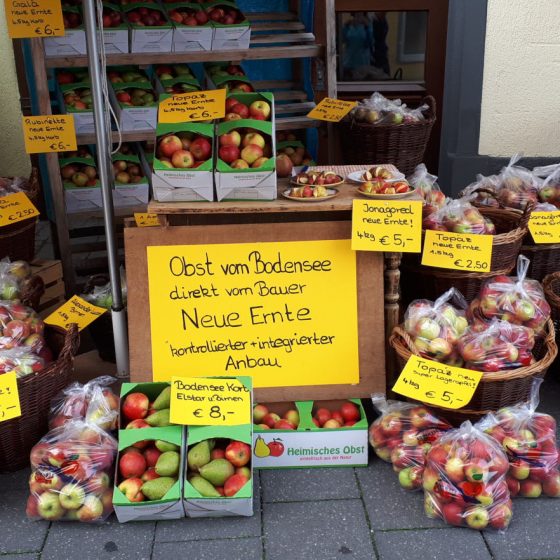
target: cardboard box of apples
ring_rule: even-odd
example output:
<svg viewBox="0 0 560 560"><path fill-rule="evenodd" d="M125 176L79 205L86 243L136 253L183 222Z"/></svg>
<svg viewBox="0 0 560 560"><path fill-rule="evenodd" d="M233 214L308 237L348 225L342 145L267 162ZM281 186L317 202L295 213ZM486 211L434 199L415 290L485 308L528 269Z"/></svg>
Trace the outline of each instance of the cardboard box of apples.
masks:
<svg viewBox="0 0 560 560"><path fill-rule="evenodd" d="M151 130L156 128L158 111L157 100L157 95L151 84L146 82L125 82L121 83L112 81L109 91L109 98L119 122L122 131Z"/></svg>
<svg viewBox="0 0 560 560"><path fill-rule="evenodd" d="M266 404L258 403L253 410L253 463L255 468L300 468L354 466L366 466L368 462L368 448L367 444L368 422L359 398L346 401L304 401Z"/></svg>
<svg viewBox="0 0 560 560"><path fill-rule="evenodd" d="M191 68L186 64L174 64L172 65L163 64L154 66L155 74L154 82L157 93L178 94L196 91L200 91L201 87L199 82Z"/></svg>
<svg viewBox="0 0 560 560"><path fill-rule="evenodd" d="M129 27L126 21L120 6L107 2L103 2L103 39L105 52L108 54L125 54L129 52Z"/></svg>
<svg viewBox="0 0 560 560"><path fill-rule="evenodd" d="M91 210L97 210L102 208L102 202L100 186L95 160L91 157L77 157L62 158L59 160L65 195L66 209L68 213L73 213Z"/></svg>
<svg viewBox="0 0 560 560"><path fill-rule="evenodd" d="M227 89L229 93L250 93L254 91L253 85L240 64L235 64L231 63L208 63L204 65L208 89L219 89L223 88Z"/></svg>
<svg viewBox="0 0 560 560"><path fill-rule="evenodd" d="M94 132L94 125L91 86L89 81L60 85L57 90L57 95L61 112L73 115L76 133L90 133Z"/></svg>
<svg viewBox="0 0 560 560"><path fill-rule="evenodd" d="M159 201L179 201L214 200L213 161L214 128L212 124L198 123L166 124L158 123L156 130L156 141L153 165L152 183L154 198Z"/></svg>
<svg viewBox="0 0 560 560"><path fill-rule="evenodd" d="M217 200L273 200L277 198L276 161L274 99L272 93L235 93L227 95L226 104L226 114L222 122L218 123L216 131L219 148L216 161L216 186Z"/></svg>
<svg viewBox="0 0 560 560"><path fill-rule="evenodd" d="M85 33L81 10L77 7L65 6L62 8L64 28L65 32L63 36L47 37L43 41L46 56L74 56L87 54Z"/></svg>
<svg viewBox="0 0 560 560"><path fill-rule="evenodd" d="M120 207L134 205L147 204L149 200L149 193L150 187L149 182L146 176L146 171L143 167L139 157L132 154L125 154L117 153L112 156L113 171L115 188L112 192L115 207Z"/></svg>
<svg viewBox="0 0 560 560"><path fill-rule="evenodd" d="M170 21L173 22L173 37L172 48L173 52L187 52L208 51L212 50L213 34L214 33L211 21L207 13L199 3L180 2L170 4L167 8L167 14Z"/></svg>
<svg viewBox="0 0 560 560"><path fill-rule="evenodd" d="M144 2L133 2L122 7L125 15L126 20L130 26L130 53L144 53L171 52L173 37L173 26L169 21L166 14L165 9L156 3Z"/></svg>
<svg viewBox="0 0 560 560"><path fill-rule="evenodd" d="M212 50L231 50L248 49L250 45L251 32L250 23L243 13L240 11L235 2L225 1L220 1L209 4L206 10L214 31L212 45Z"/></svg>

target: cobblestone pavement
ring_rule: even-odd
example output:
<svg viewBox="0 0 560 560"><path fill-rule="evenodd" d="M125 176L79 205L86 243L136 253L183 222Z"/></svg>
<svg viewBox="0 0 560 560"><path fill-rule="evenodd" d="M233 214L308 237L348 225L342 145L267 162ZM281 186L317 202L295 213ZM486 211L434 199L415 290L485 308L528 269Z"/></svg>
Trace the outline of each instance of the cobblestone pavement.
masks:
<svg viewBox="0 0 560 560"><path fill-rule="evenodd" d="M161 560L184 558L195 560L288 560L311 559L315 560L352 559L408 560L414 558L425 560L539 560L560 559L560 499L514 500L514 520L505 534L451 528L438 521L429 519L423 514L421 493L407 493L400 488L390 466L372 457L368 468L267 471L255 474L256 501L254 518L186 519L176 521L119 524L114 517L102 525L93 526L76 523L29 522L24 515L28 470L0 476L0 560L132 559ZM550 378L542 388L542 411L553 413L560 421L560 382Z"/></svg>

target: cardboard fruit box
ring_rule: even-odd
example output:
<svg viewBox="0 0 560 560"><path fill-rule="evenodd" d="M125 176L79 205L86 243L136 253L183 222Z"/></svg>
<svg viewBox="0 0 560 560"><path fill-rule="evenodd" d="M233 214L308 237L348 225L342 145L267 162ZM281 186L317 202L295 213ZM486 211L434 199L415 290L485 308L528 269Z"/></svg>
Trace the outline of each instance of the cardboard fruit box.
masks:
<svg viewBox="0 0 560 560"><path fill-rule="evenodd" d="M229 10L239 10L235 2L225 1L213 2L207 5L207 12L211 18L214 31L212 45L212 50L233 50L248 49L250 45L251 32L250 23L242 13L243 21L232 24L228 24L222 23L223 17L218 22L212 18L212 11L217 9L226 12Z"/></svg>
<svg viewBox="0 0 560 560"><path fill-rule="evenodd" d="M154 199L160 201L199 201L203 200L214 201L213 156L215 143L213 134L214 130L214 124L198 123L164 124L157 123L156 134L157 138L153 162L152 186ZM190 133L206 137L212 145L212 153L209 158L197 167L183 168L172 167L170 163L160 159L161 155L158 151L160 137L167 135L174 135L182 133Z"/></svg>
<svg viewBox="0 0 560 560"><path fill-rule="evenodd" d="M91 86L89 82L81 82L58 86L57 95L60 108L62 113L71 114L74 116L74 122L76 133L90 133L94 132L94 125L93 110L91 106L89 108L85 105L91 105L92 100L91 95ZM75 107L71 97L75 97L77 105ZM83 109L81 104L84 105Z"/></svg>
<svg viewBox="0 0 560 560"><path fill-rule="evenodd" d="M82 19L82 11L77 7L62 7L63 17L65 22L72 18L81 23L78 26L70 28L65 26L65 32L64 36L48 37L43 40L44 47L46 56L75 56L87 54L86 37Z"/></svg>
<svg viewBox="0 0 560 560"><path fill-rule="evenodd" d="M63 184L65 196L66 211L69 213L74 213L90 211L102 209L102 198L101 193L100 182L97 178L94 184L88 184L91 180L83 184L76 184L71 177L67 178L63 177ZM59 165L62 173L64 167L76 164L77 169L86 166L96 169L96 164L93 158L79 157L72 157L68 158L59 158Z"/></svg>
<svg viewBox="0 0 560 560"><path fill-rule="evenodd" d="M103 32L103 41L106 54L127 54L129 51L129 26L126 21L120 6L107 2L103 2L103 19L104 23ZM113 26L114 18L118 17L119 24ZM105 23L112 23L110 26Z"/></svg>
<svg viewBox="0 0 560 560"><path fill-rule="evenodd" d="M263 429L257 425L253 425L253 467L262 469L285 468L298 468L358 466L368 466L368 422L363 408L359 399L349 399L359 408L360 418L353 426L334 429L319 428L312 421L313 414L321 407L334 411L347 401L299 401L292 403L287 402L267 404L263 403L270 411L282 416L289 410L297 410L301 419L296 430L286 429Z"/></svg>
<svg viewBox="0 0 560 560"><path fill-rule="evenodd" d="M158 110L156 97L157 95L150 83L140 82L126 82L124 83L111 83L109 89L109 97L120 125L122 131L152 130L156 128ZM135 99L145 99L145 105L133 105ZM135 93L145 91L145 98L135 98Z"/></svg>
<svg viewBox="0 0 560 560"><path fill-rule="evenodd" d="M173 35L172 52L191 52L210 51L212 47L214 29L211 22L208 18L204 9L199 3L179 2L166 5L168 18L173 24ZM197 13L200 17L195 25L185 23L180 13L192 13L196 20Z"/></svg>
<svg viewBox="0 0 560 560"><path fill-rule="evenodd" d="M117 154L112 155L113 169L115 180L113 194L113 200L115 207L122 207L136 205L147 204L149 200L149 195L150 187L148 177L150 172L143 165L139 157L131 154ZM116 162L124 162L128 168L121 170L115 169ZM135 171L137 167L141 175L132 175L129 170Z"/></svg>
<svg viewBox="0 0 560 560"><path fill-rule="evenodd" d="M253 93L255 89L241 65L227 62L221 63L207 63L204 65L207 87L209 89L220 89L224 88L233 93Z"/></svg>
<svg viewBox="0 0 560 560"><path fill-rule="evenodd" d="M277 196L275 123L274 106L274 99L272 93L232 93L227 96L228 100L233 98L248 106L254 102L260 100L266 101L270 106L270 121L248 119L232 120L219 123L216 128L217 139L222 135L238 129L251 129L258 133L262 133L270 149L270 156L264 164L257 168L234 168L219 157L216 158L216 171L215 176L217 200L275 200Z"/></svg>
<svg viewBox="0 0 560 560"><path fill-rule="evenodd" d="M184 430L182 426L168 426L170 427L132 429L119 431L119 452L116 463L115 484L113 495L113 505L118 521L122 523L133 521L154 521L184 518L184 512L181 498L183 487L182 474L184 470L185 449L184 438ZM160 499L146 500L138 502L133 502L118 488L123 479L120 473L119 463L124 450L128 447L147 440L165 442L178 447L181 456L177 480Z"/></svg>
<svg viewBox="0 0 560 560"><path fill-rule="evenodd" d="M170 65L159 65L155 67L154 78L155 88L158 93L170 95L199 91L202 89L200 83L191 68L186 64L174 64Z"/></svg>
<svg viewBox="0 0 560 560"><path fill-rule="evenodd" d="M218 497L204 497L191 483L192 475L188 473L188 461L184 461L186 466L184 476L183 504L186 516L194 518L199 517L253 516L253 460L248 463L251 478L231 497L222 496ZM246 443L250 448L252 440L252 425L225 426L188 426L187 431L187 449L191 449L195 445L206 440L231 440Z"/></svg>
<svg viewBox="0 0 560 560"><path fill-rule="evenodd" d="M138 2L125 5L123 9L127 19L127 22L130 26L130 53L144 53L171 52L173 37L173 27L166 16L165 9L156 3L142 2ZM131 21L131 12L137 14L139 9L155 10L161 13L165 22L165 25L138 25L135 21Z"/></svg>
<svg viewBox="0 0 560 560"><path fill-rule="evenodd" d="M127 396L131 393L136 393L136 392L145 394L149 399L151 404L163 390L170 386L168 382L147 382L145 383L123 383L121 386L120 397L121 407L119 417L118 427L119 431L126 430L126 425L127 421L122 414L122 406Z"/></svg>

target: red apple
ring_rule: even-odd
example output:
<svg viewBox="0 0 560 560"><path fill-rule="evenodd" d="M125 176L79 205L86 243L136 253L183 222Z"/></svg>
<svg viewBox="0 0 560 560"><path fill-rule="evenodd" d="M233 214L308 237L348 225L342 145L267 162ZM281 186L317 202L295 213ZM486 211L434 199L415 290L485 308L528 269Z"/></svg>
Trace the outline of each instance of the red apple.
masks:
<svg viewBox="0 0 560 560"><path fill-rule="evenodd" d="M140 478L135 477L133 478L129 478L125 480L119 484L118 488L125 496L130 502L140 502L144 501L144 496L141 491L141 489L144 481Z"/></svg>
<svg viewBox="0 0 560 560"><path fill-rule="evenodd" d="M171 160L173 167L178 168L189 168L193 167L194 161L194 157L192 152L190 151L180 149L174 153Z"/></svg>
<svg viewBox="0 0 560 560"><path fill-rule="evenodd" d="M147 469L146 461L143 455L137 451L129 451L120 456L119 463L119 470L123 478L130 478L141 477Z"/></svg>
<svg viewBox="0 0 560 560"><path fill-rule="evenodd" d="M122 405L122 413L128 420L132 420L145 418L147 414L149 406L149 399L145 394L138 392L128 393Z"/></svg>
<svg viewBox="0 0 560 560"><path fill-rule="evenodd" d="M226 163L231 164L239 158L240 153L238 147L231 145L224 145L219 148L218 154L220 159Z"/></svg>
<svg viewBox="0 0 560 560"><path fill-rule="evenodd" d="M246 477L240 474L234 474L225 481L224 488L224 495L227 497L232 497L243 488L248 481Z"/></svg>
<svg viewBox="0 0 560 560"><path fill-rule="evenodd" d="M242 467L246 465L250 460L251 456L251 447L247 444L243 442L238 441L234 441L226 447L225 454L225 458L236 467Z"/></svg>
<svg viewBox="0 0 560 560"><path fill-rule="evenodd" d="M212 146L209 140L203 137L198 137L191 143L190 150L194 156L196 160L203 161L208 160L211 156L212 150Z"/></svg>
<svg viewBox="0 0 560 560"><path fill-rule="evenodd" d="M171 158L173 154L177 151L182 149L183 145L181 140L178 136L174 135L164 137L159 144L159 153L166 157Z"/></svg>

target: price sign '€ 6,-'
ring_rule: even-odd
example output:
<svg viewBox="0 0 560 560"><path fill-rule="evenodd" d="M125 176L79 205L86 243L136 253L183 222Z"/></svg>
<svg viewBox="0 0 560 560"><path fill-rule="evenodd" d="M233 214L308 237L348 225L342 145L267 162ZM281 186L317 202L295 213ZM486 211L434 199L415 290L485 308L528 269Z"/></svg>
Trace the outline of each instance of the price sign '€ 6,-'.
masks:
<svg viewBox="0 0 560 560"><path fill-rule="evenodd" d="M40 116L22 117L25 146L26 152L30 154L55 152L72 151L77 149L77 145L74 121L73 115L48 115Z"/></svg>
<svg viewBox="0 0 560 560"><path fill-rule="evenodd" d="M218 90L191 92L183 94L173 95L161 101L159 105L158 123L182 123L190 121L203 121L225 117L225 107L226 89L220 89Z"/></svg>
<svg viewBox="0 0 560 560"><path fill-rule="evenodd" d="M345 101L326 97L320 101L321 102L307 114L308 118L330 122L338 122L348 114L357 104L357 102Z"/></svg>
<svg viewBox="0 0 560 560"><path fill-rule="evenodd" d="M393 388L394 392L427 404L452 409L458 409L466 406L472 398L482 376L482 372L451 366L412 355L409 359Z"/></svg>
<svg viewBox="0 0 560 560"><path fill-rule="evenodd" d="M421 252L422 201L372 201L355 199L353 203L352 224L352 250L399 252Z"/></svg>
<svg viewBox="0 0 560 560"><path fill-rule="evenodd" d="M10 372L0 375L0 422L6 421L21 416L21 410L18 390L16 372Z"/></svg>
<svg viewBox="0 0 560 560"><path fill-rule="evenodd" d="M64 36L65 32L63 23L62 6L60 0L33 0L28 2L19 0L5 0L5 9L9 35L11 39L23 38Z"/></svg>
<svg viewBox="0 0 560 560"><path fill-rule="evenodd" d="M171 383L170 420L173 424L194 425L208 425L229 426L251 423L251 390L250 382L243 383L240 379L236 378L177 377L173 377Z"/></svg>
<svg viewBox="0 0 560 560"><path fill-rule="evenodd" d="M22 192L19 192L0 198L0 227L38 216L39 212L29 199L26 194Z"/></svg>
<svg viewBox="0 0 560 560"><path fill-rule="evenodd" d="M94 305L75 295L46 318L43 322L66 329L72 323L77 323L79 332L83 329L108 310L104 308L100 307Z"/></svg>
<svg viewBox="0 0 560 560"><path fill-rule="evenodd" d="M463 234L430 230L426 230L422 258L422 265L457 270L462 270L474 272L489 272L491 268L493 235Z"/></svg>

